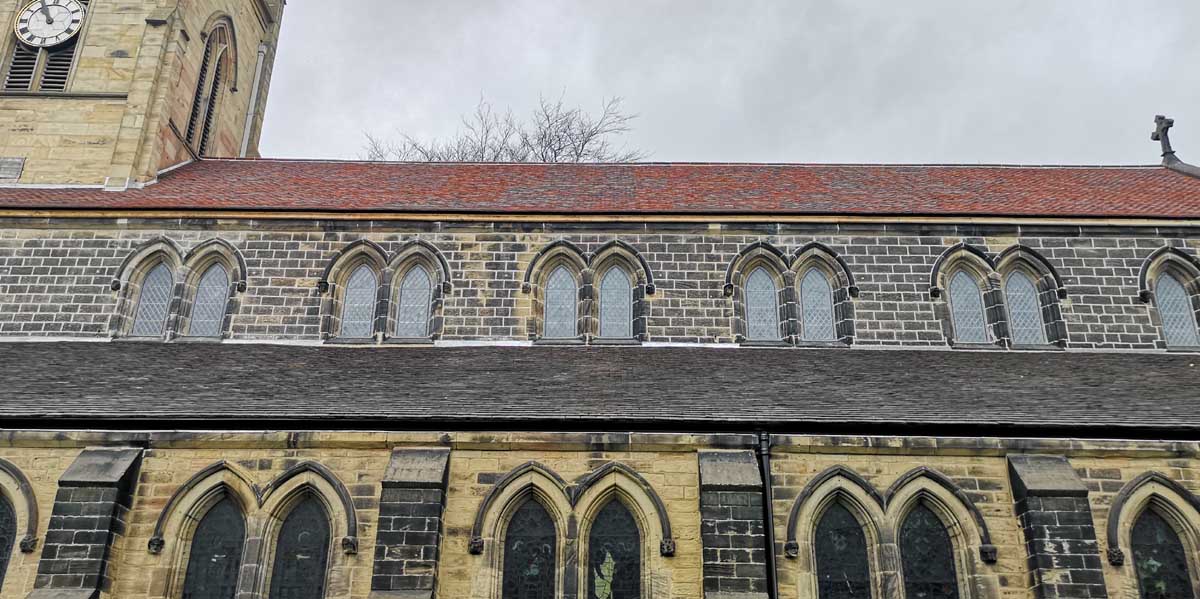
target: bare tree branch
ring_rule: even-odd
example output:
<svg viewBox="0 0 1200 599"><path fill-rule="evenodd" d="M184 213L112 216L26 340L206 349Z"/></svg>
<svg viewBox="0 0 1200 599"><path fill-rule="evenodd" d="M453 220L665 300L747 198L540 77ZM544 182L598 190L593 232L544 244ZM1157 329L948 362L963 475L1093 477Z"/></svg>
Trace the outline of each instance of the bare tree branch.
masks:
<svg viewBox="0 0 1200 599"><path fill-rule="evenodd" d="M403 133L399 134L397 140L387 140L366 132L363 159L375 161L454 162L632 162L646 159L647 153L615 145L612 139L631 131L630 123L637 117L621 111L621 98L617 97L604 101L600 115L594 116L578 108L568 108L561 97L553 102L541 97L528 122L518 121L510 110L500 114L482 97L472 114L463 116L461 130L450 139L423 141Z"/></svg>

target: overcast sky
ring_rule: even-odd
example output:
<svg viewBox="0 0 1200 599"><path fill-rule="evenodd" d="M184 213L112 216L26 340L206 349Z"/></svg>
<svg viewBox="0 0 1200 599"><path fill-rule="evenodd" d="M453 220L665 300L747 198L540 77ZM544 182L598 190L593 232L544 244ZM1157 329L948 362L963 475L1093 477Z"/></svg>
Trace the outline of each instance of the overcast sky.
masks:
<svg viewBox="0 0 1200 599"><path fill-rule="evenodd" d="M262 144L264 156L354 158L361 155L365 131L392 137L400 130L419 138L450 136L482 95L496 106L526 114L542 94L595 110L605 97L622 96L628 112L639 114L624 142L658 161L1145 164L1159 161L1157 145L1149 140L1156 112L1176 118L1172 140L1182 159L1200 164L1200 0L856 0L677 0L291 0L286 9Z"/></svg>

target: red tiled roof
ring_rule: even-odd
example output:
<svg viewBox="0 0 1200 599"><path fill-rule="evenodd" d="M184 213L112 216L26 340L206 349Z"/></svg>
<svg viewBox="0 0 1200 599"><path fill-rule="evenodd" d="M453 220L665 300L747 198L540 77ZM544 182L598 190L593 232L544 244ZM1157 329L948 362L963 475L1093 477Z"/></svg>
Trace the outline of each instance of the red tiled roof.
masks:
<svg viewBox="0 0 1200 599"><path fill-rule="evenodd" d="M696 214L760 214L1200 218L1200 180L1159 166L1101 167L828 165L705 164L449 164L266 160L205 160L164 174L156 184L120 192L85 189L0 188L0 208L81 209L160 209L609 214L691 213Z"/></svg>

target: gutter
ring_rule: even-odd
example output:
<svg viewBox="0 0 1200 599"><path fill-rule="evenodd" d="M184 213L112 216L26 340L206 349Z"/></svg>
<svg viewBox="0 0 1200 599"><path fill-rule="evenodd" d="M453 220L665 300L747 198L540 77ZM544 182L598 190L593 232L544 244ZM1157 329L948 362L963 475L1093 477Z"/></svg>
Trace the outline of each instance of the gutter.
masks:
<svg viewBox="0 0 1200 599"><path fill-rule="evenodd" d="M772 440L771 434L761 430L758 434L758 455L763 487L762 493L763 499L763 512L766 552L766 571L768 595L769 599L778 599L778 594L776 550L773 502L773 494L770 458L770 452Z"/></svg>

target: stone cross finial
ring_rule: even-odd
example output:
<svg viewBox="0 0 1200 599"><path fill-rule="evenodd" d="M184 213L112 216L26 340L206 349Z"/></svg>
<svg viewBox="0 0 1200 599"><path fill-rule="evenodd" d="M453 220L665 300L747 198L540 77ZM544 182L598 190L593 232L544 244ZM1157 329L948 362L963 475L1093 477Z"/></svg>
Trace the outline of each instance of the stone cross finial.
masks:
<svg viewBox="0 0 1200 599"><path fill-rule="evenodd" d="M1169 138L1169 130L1174 124L1174 120L1158 114L1155 118L1156 130L1152 133L1151 138L1154 141L1160 141L1162 148L1162 156L1165 158L1169 156L1173 156L1174 152L1171 146Z"/></svg>

